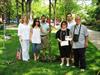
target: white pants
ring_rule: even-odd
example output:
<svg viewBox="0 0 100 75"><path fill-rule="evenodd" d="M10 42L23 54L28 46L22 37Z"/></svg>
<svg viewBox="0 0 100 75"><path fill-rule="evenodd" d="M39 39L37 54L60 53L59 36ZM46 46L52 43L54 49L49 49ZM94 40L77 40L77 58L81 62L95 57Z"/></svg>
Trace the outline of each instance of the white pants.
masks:
<svg viewBox="0 0 100 75"><path fill-rule="evenodd" d="M24 61L28 61L29 59L29 40L20 40L21 45L22 49L22 60Z"/></svg>

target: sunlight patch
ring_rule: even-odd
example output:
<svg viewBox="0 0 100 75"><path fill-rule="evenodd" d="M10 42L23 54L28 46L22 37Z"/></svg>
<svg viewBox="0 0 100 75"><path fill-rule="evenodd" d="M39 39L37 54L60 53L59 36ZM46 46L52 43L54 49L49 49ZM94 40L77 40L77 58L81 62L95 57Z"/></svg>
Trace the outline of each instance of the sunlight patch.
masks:
<svg viewBox="0 0 100 75"><path fill-rule="evenodd" d="M73 75L74 74L73 71L70 71L65 74L66 75Z"/></svg>
<svg viewBox="0 0 100 75"><path fill-rule="evenodd" d="M91 64L91 65L90 69L97 70L100 68L94 64Z"/></svg>
<svg viewBox="0 0 100 75"><path fill-rule="evenodd" d="M32 75L30 74L39 75L53 75L54 73L55 72L49 69L41 68L36 68L36 67L32 69L28 72L23 74L24 75Z"/></svg>
<svg viewBox="0 0 100 75"><path fill-rule="evenodd" d="M4 51L0 50L0 54L3 54L3 52Z"/></svg>

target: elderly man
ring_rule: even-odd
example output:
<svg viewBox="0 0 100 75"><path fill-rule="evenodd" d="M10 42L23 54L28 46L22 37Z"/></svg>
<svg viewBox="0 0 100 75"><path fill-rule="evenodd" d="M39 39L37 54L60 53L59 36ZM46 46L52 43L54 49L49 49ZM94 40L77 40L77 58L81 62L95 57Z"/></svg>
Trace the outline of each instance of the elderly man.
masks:
<svg viewBox="0 0 100 75"><path fill-rule="evenodd" d="M88 34L86 26L85 26L81 24L81 20L80 16L76 16L75 20L76 24L75 26L72 26L71 31L73 39L72 41L73 43L72 44L72 48L74 52L74 65L75 67L79 67L81 71L85 71L86 66L85 57L85 51L88 45Z"/></svg>

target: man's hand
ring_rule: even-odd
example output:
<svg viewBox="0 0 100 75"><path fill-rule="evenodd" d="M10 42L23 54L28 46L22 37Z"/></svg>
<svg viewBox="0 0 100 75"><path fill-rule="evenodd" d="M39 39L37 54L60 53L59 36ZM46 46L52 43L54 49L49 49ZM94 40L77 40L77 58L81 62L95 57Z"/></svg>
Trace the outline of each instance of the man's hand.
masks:
<svg viewBox="0 0 100 75"><path fill-rule="evenodd" d="M84 47L87 48L88 46L88 42L86 42Z"/></svg>

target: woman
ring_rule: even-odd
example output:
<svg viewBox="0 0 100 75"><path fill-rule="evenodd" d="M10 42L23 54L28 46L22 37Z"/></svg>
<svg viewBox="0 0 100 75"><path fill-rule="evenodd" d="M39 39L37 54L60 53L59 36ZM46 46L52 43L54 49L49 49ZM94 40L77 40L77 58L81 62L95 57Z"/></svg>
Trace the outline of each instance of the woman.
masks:
<svg viewBox="0 0 100 75"><path fill-rule="evenodd" d="M40 46L41 42L41 38L40 34L41 30L40 29L40 22L38 18L35 18L34 21L34 23L33 23L30 35L30 39L32 43L32 48L34 59L34 61L37 61L39 58L39 54L40 48L41 44Z"/></svg>
<svg viewBox="0 0 100 75"><path fill-rule="evenodd" d="M24 16L23 20L23 24L22 22L21 24L18 28L18 34L20 41L22 49L22 60L24 61L28 61L29 59L29 40L30 28L28 24L28 20L27 16Z"/></svg>
<svg viewBox="0 0 100 75"><path fill-rule="evenodd" d="M69 39L70 41L69 35L70 37L70 32L68 28L67 30L67 22L65 21L64 20L61 24L61 29L57 31L56 35L56 39L57 39L59 43L59 47L61 59L61 64L60 65L61 67L64 63L64 59L66 59L67 63L66 62L66 66L69 66L69 62L70 52L70 43Z"/></svg>

